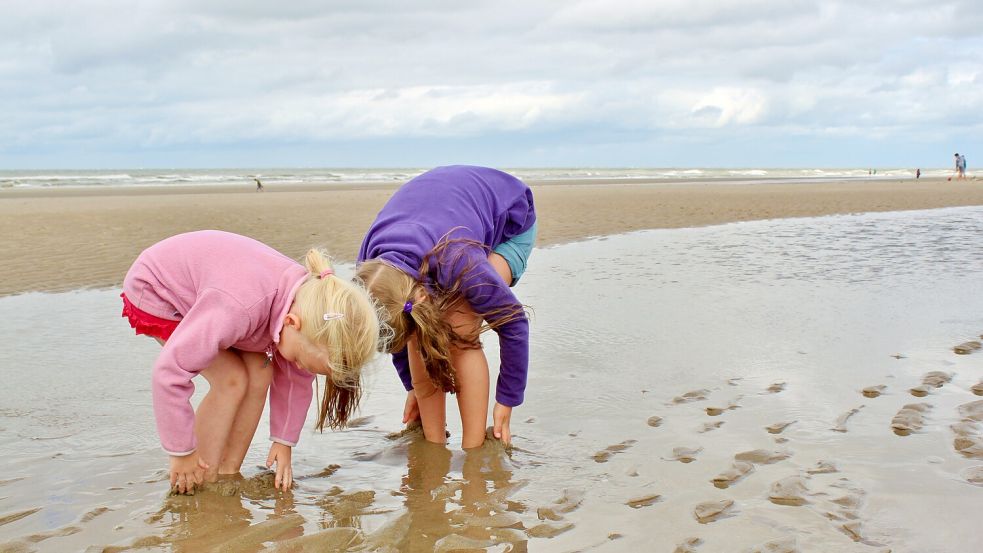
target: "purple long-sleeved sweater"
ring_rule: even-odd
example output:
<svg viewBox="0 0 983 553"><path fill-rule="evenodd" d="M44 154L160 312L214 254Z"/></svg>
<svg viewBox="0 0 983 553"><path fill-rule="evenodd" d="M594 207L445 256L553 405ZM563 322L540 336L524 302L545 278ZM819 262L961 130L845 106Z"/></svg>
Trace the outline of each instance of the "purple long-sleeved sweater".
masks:
<svg viewBox="0 0 983 553"><path fill-rule="evenodd" d="M493 248L530 229L536 220L531 190L519 179L495 169L471 166L446 166L428 171L404 184L383 207L365 237L358 258L359 262L378 258L420 280L419 270L427 254L446 236L469 239ZM486 313L520 304L487 259L488 251L476 246L461 246L448 258L454 261L434 268L425 277L442 286L448 286L463 273L463 288L465 297L475 312ZM517 406L523 402L527 378L529 329L527 318L521 316L496 328L500 343L501 364L496 391L496 401L507 406ZM393 362L406 389L412 389L407 355L405 350L393 354Z"/></svg>

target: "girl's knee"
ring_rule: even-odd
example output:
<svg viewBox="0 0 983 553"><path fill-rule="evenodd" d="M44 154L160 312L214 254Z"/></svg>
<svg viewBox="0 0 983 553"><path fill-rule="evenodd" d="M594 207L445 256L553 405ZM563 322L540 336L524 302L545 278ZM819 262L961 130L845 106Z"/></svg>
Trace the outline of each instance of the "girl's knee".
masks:
<svg viewBox="0 0 983 553"><path fill-rule="evenodd" d="M249 379L246 367L240 357L233 352L222 351L210 367L204 373L211 389L221 394L240 398L244 397L249 384Z"/></svg>

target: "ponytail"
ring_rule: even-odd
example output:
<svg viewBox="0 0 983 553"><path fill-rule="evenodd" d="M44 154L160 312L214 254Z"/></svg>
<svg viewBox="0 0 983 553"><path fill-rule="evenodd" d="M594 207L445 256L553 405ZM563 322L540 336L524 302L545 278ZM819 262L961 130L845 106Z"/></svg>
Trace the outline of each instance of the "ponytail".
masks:
<svg viewBox="0 0 983 553"><path fill-rule="evenodd" d="M332 429L342 428L356 411L362 395L361 368L372 359L379 349L380 337L380 325L375 306L364 287L336 276L327 254L320 249L310 249L303 260L309 274L298 290L294 300L302 319L301 332L311 341L327 352L326 364L330 369L330 374L326 376L325 388L319 407L316 428L323 431L325 425Z"/></svg>

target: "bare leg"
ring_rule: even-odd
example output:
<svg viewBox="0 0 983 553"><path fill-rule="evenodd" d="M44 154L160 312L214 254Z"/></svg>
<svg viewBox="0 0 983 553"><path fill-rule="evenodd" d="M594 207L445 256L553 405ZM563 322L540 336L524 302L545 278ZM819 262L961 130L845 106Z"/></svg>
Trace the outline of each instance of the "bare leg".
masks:
<svg viewBox="0 0 983 553"><path fill-rule="evenodd" d="M420 413L420 420L423 427L425 437L428 441L441 444L446 443L446 419L445 392L434 386L427 373L417 340L415 336L408 340L407 347L412 382Z"/></svg>
<svg viewBox="0 0 983 553"><path fill-rule="evenodd" d="M471 448L480 446L484 441L487 422L490 382L488 362L482 349L465 349L453 348L451 352L451 361L455 370L458 387L457 399L463 427L462 448ZM465 336L476 334L482 321L469 306L465 305L447 315L447 320L458 334ZM511 269L503 256L493 252L489 255L488 260L502 279L503 283L510 284L512 280Z"/></svg>
<svg viewBox="0 0 983 553"><path fill-rule="evenodd" d="M234 352L223 349L209 366L200 373L209 381L210 389L196 411L195 431L198 441L198 452L201 459L211 467L206 471L205 478L211 481L216 479L220 460L228 439L237 412L246 392L247 384L246 368L242 358Z"/></svg>
<svg viewBox="0 0 983 553"><path fill-rule="evenodd" d="M466 449L480 446L484 442L488 408L489 374L487 360L482 349L462 349L454 347L451 351L451 363L454 368L457 385L457 400L463 428L462 447ZM444 317L460 336L474 335L482 321L466 303Z"/></svg>
<svg viewBox="0 0 983 553"><path fill-rule="evenodd" d="M239 352L245 365L248 382L245 395L240 404L233 423L218 469L218 474L235 474L239 472L245 456L252 441L265 406L268 390L272 381L274 366L269 364L265 354L252 352Z"/></svg>

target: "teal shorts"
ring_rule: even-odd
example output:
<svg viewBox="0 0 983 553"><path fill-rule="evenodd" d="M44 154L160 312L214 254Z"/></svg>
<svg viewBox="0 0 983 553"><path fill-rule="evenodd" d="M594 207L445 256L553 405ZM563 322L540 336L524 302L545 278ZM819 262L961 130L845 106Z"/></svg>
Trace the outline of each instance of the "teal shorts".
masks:
<svg viewBox="0 0 983 553"><path fill-rule="evenodd" d="M510 287L516 285L521 277L524 273L535 242L537 231L537 223L534 222L532 226L526 231L495 247L493 251L503 257L507 262L511 270L512 276L512 281Z"/></svg>

